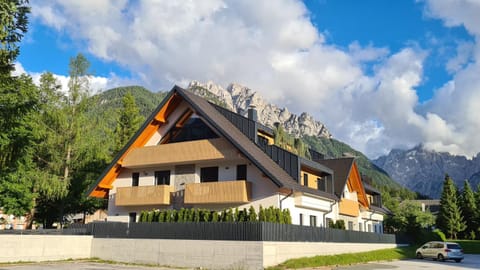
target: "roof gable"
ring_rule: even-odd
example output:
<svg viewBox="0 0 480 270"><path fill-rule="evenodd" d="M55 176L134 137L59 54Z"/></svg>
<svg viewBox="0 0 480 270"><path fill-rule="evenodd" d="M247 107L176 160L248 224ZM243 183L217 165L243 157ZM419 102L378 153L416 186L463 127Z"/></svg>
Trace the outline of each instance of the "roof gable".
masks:
<svg viewBox="0 0 480 270"><path fill-rule="evenodd" d="M346 158L328 159L322 160L318 160L318 162L334 170L334 190L336 195L340 198L342 193L346 187L351 191L357 191L358 201L362 206L368 208L369 206L368 200L366 196L365 190L362 183L360 174L354 157L348 157Z"/></svg>

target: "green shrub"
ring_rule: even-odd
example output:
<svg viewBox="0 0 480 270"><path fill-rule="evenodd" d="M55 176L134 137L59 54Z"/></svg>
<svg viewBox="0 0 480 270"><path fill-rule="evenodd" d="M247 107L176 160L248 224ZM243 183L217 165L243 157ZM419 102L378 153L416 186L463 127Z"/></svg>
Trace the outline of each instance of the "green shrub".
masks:
<svg viewBox="0 0 480 270"><path fill-rule="evenodd" d="M172 214L170 209L166 211L165 216L165 222L173 222L172 219Z"/></svg>
<svg viewBox="0 0 480 270"><path fill-rule="evenodd" d="M233 210L230 208L229 207L226 211L225 223L226 222L234 222L234 217Z"/></svg>
<svg viewBox="0 0 480 270"><path fill-rule="evenodd" d="M274 210L275 216L275 221L273 222L277 223L284 224L283 213L279 208L275 208Z"/></svg>
<svg viewBox="0 0 480 270"><path fill-rule="evenodd" d="M149 211L147 215L147 222L153 222L154 215L155 215L154 211Z"/></svg>
<svg viewBox="0 0 480 270"><path fill-rule="evenodd" d="M212 215L212 220L210 221L215 222L219 222L220 218L219 220L219 215L217 211L214 211Z"/></svg>
<svg viewBox="0 0 480 270"><path fill-rule="evenodd" d="M203 209L202 208L201 215L201 221L204 222L210 222L211 220L210 221L211 216L211 212L209 210Z"/></svg>
<svg viewBox="0 0 480 270"><path fill-rule="evenodd" d="M158 222L165 222L165 210L161 211L160 212Z"/></svg>
<svg viewBox="0 0 480 270"><path fill-rule="evenodd" d="M286 224L292 224L292 220L290 212L288 208L283 210L283 223Z"/></svg>
<svg viewBox="0 0 480 270"><path fill-rule="evenodd" d="M267 221L266 212L264 208L260 205L259 210L258 216L258 220L261 222L265 222Z"/></svg>
<svg viewBox="0 0 480 270"><path fill-rule="evenodd" d="M253 222L257 221L257 215L255 211L255 208L252 206L250 206L248 214L248 220L249 222Z"/></svg>
<svg viewBox="0 0 480 270"><path fill-rule="evenodd" d="M435 229L434 231L433 229L433 233L437 235L436 239L434 240L437 240L446 241L446 237L444 233L439 229Z"/></svg>
<svg viewBox="0 0 480 270"><path fill-rule="evenodd" d="M196 222L200 222L200 212L198 208L195 208L194 211L194 216L193 221Z"/></svg>

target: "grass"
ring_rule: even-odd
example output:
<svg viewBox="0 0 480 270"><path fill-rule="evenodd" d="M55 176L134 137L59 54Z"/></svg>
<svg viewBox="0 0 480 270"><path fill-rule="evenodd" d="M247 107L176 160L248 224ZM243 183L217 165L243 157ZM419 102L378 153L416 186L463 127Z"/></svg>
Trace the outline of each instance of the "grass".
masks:
<svg viewBox="0 0 480 270"><path fill-rule="evenodd" d="M447 241L455 242L461 245L461 246L466 254L480 254L480 240L449 240Z"/></svg>
<svg viewBox="0 0 480 270"><path fill-rule="evenodd" d="M370 262L372 261L393 260L412 258L414 259L416 247L414 246L407 247L402 247L391 249L385 249L366 252L322 256L308 257L288 260L281 264L273 267L267 268L269 270L296 269L301 268L325 266L342 265L347 265Z"/></svg>

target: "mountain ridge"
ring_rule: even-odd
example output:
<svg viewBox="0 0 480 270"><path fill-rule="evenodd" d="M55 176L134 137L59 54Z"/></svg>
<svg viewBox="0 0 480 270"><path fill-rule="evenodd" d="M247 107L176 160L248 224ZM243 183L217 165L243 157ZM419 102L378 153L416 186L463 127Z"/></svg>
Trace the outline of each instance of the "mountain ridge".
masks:
<svg viewBox="0 0 480 270"><path fill-rule="evenodd" d="M449 174L454 181L457 187L462 188L464 179L468 179L471 185L475 188L480 182L480 153L471 159L464 156L453 155L445 152L438 152L426 149L421 144L407 150L392 149L388 155L385 155L373 160L373 163L382 168L397 182L403 186L421 194L434 198L439 198L445 174Z"/></svg>

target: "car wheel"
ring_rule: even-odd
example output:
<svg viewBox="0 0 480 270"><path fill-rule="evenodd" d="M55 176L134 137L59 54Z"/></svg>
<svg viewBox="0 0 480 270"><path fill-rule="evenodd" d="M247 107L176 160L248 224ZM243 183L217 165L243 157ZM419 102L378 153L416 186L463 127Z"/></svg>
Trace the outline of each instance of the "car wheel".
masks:
<svg viewBox="0 0 480 270"><path fill-rule="evenodd" d="M423 257L421 253L419 252L417 252L416 257L419 259L423 259Z"/></svg>
<svg viewBox="0 0 480 270"><path fill-rule="evenodd" d="M455 259L455 262L460 263L462 260L463 259Z"/></svg>
<svg viewBox="0 0 480 270"><path fill-rule="evenodd" d="M442 254L438 254L437 258L439 262L440 261L444 261L444 256Z"/></svg>

